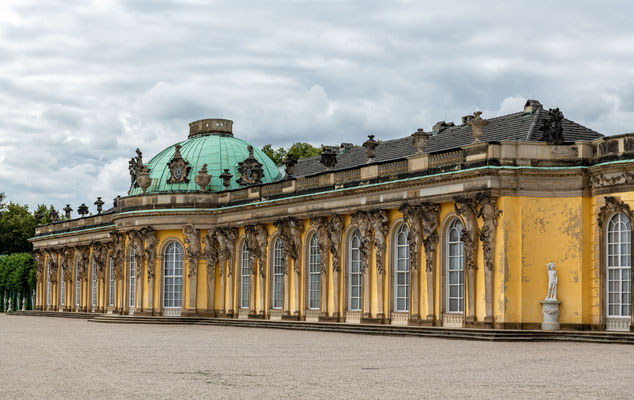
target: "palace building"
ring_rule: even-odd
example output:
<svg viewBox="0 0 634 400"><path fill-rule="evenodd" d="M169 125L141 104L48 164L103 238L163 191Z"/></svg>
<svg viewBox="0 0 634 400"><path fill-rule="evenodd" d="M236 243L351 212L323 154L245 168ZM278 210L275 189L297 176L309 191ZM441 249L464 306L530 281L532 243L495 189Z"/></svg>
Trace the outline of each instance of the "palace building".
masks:
<svg viewBox="0 0 634 400"><path fill-rule="evenodd" d="M517 113L485 120L477 113L462 118L461 124L438 122L429 133L421 129L400 139L379 141L372 136L362 145L324 146L319 157L297 160L289 158L278 168L263 152L234 136L231 120L205 119L191 123L186 140L168 147L146 163L140 150L130 162L131 187L127 195L115 198L114 207L104 210L100 198L93 216L82 203L78 218L71 218L71 206L65 208L68 219L38 226L32 240L37 267L37 310L219 318L245 318L387 324L539 329L542 318L542 303L548 291L547 263L554 262L558 278L559 319L562 329L630 330L632 326L631 253L634 194L634 133L607 137L565 118L559 109L546 110L537 100L530 100Z"/></svg>

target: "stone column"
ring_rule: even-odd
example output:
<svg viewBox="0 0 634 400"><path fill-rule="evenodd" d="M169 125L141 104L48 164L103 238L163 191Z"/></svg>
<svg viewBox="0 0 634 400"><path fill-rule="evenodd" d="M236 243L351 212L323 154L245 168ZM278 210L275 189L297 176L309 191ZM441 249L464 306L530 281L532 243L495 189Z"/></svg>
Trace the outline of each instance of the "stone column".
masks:
<svg viewBox="0 0 634 400"><path fill-rule="evenodd" d="M284 315L290 316L290 283L289 274L291 270L290 264L290 260L285 260L284 263L285 263L283 279L283 309Z"/></svg>
<svg viewBox="0 0 634 400"><path fill-rule="evenodd" d="M214 304L215 294L215 262L210 265L211 261L207 260L207 312L211 314L211 316L215 316Z"/></svg>
<svg viewBox="0 0 634 400"><path fill-rule="evenodd" d="M377 290L377 304L378 302L377 318L383 320L385 316L384 292L385 288L384 282L385 272L385 258L387 245L388 225L389 219L386 210L372 210L367 214L371 225L373 247L375 252L375 258Z"/></svg>
<svg viewBox="0 0 634 400"><path fill-rule="evenodd" d="M184 238L184 242L186 246L188 262L189 294L189 300L188 304L189 308L188 313L196 313L197 311L196 299L197 295L197 283L198 261L201 256L201 245L200 230L195 228L192 225L188 224L183 227Z"/></svg>
<svg viewBox="0 0 634 400"><path fill-rule="evenodd" d="M220 287L220 300L219 309L222 315L220 316L226 316L227 312L225 307L226 293L226 282L225 271L226 261L221 259L220 258L219 265Z"/></svg>
<svg viewBox="0 0 634 400"><path fill-rule="evenodd" d="M260 306L259 315L265 316L267 314L266 309L265 299L266 277L266 270L267 260L259 260L258 265L259 263L259 294Z"/></svg>
<svg viewBox="0 0 634 400"><path fill-rule="evenodd" d="M332 264L333 286L334 291L333 295L334 301L334 308L333 317L339 320L340 316L340 303L339 299L341 270L341 258L340 254L343 228L343 223L342 219L339 215L335 214L331 216L329 227L329 231L330 253L332 257Z"/></svg>
<svg viewBox="0 0 634 400"><path fill-rule="evenodd" d="M362 283L363 289L362 287L363 297L363 318L370 318L371 315L370 310L370 285L369 268L367 264L364 269L362 265L362 270L363 278ZM363 265L363 260L362 263Z"/></svg>
<svg viewBox="0 0 634 400"><path fill-rule="evenodd" d="M150 315L154 315L154 304L156 268L156 262L158 243L158 239L156 231L150 227L141 228L141 233L145 242L145 247L144 252L147 265L147 286L148 300L147 311Z"/></svg>
<svg viewBox="0 0 634 400"><path fill-rule="evenodd" d="M250 283L249 306L249 314L252 315L256 314L256 287L257 283L256 281L257 271L256 260L250 260Z"/></svg>
<svg viewBox="0 0 634 400"><path fill-rule="evenodd" d="M421 203L421 224L423 236L423 244L425 251L425 267L426 277L427 299L427 314L425 318L425 324L430 325L434 324L435 316L434 304L435 298L435 269L434 269L437 244L439 240L439 236L437 229L439 225L440 205L429 203Z"/></svg>
<svg viewBox="0 0 634 400"><path fill-rule="evenodd" d="M234 289L233 291L234 285L233 272L235 267L233 258L228 260L227 271L227 285L226 283L228 294L228 314L231 314L233 317L234 311ZM236 313L237 315L237 310Z"/></svg>
<svg viewBox="0 0 634 400"><path fill-rule="evenodd" d="M486 313L484 322L490 326L494 324L493 305L493 274L495 253L494 252L498 217L503 212L497 208L497 198L491 198L487 193L480 193L476 198L480 206L477 217L482 218L483 224L479 237L482 244L485 268L484 272L485 278L485 293Z"/></svg>

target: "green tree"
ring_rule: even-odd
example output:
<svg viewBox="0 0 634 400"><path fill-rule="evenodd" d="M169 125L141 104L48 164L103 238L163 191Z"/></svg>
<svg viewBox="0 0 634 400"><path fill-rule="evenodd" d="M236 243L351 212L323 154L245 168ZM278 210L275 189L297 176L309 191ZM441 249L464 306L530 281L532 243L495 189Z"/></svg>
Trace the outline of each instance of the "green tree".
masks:
<svg viewBox="0 0 634 400"><path fill-rule="evenodd" d="M281 147L275 150L271 144L265 145L261 150L270 158L274 161L276 165L282 165L287 155L292 155L297 159L315 157L320 155L321 151L321 147L315 147L308 143L304 142L296 142L287 150Z"/></svg>
<svg viewBox="0 0 634 400"><path fill-rule="evenodd" d="M5 294L13 299L14 310L20 308L18 294L20 298L25 297L29 298L36 284L35 275L35 262L32 256L28 253L16 253L0 258L0 293L3 298Z"/></svg>
<svg viewBox="0 0 634 400"><path fill-rule="evenodd" d="M36 217L29 212L28 206L24 206L10 202L4 211L0 212L0 254L9 254L23 252L31 252L32 246L28 239L34 236L35 230L37 223Z"/></svg>

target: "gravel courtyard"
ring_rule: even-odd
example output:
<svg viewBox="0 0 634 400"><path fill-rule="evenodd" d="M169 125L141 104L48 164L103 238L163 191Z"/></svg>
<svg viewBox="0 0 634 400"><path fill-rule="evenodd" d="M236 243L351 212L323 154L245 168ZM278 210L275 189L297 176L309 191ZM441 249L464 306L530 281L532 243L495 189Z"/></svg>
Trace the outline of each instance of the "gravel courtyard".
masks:
<svg viewBox="0 0 634 400"><path fill-rule="evenodd" d="M229 327L98 324L74 319L0 315L0 398L214 398L398 398L631 398L634 367L634 346L572 343L528 343L482 342L402 337L376 336Z"/></svg>

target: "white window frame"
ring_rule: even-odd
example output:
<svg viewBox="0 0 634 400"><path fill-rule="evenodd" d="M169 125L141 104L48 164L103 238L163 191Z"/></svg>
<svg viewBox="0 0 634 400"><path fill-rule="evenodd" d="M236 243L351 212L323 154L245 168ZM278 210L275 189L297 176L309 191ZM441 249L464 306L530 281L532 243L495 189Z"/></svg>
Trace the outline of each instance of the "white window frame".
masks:
<svg viewBox="0 0 634 400"><path fill-rule="evenodd" d="M60 267L60 297L59 302L61 306L65 305L65 280L64 269Z"/></svg>
<svg viewBox="0 0 634 400"><path fill-rule="evenodd" d="M110 257L109 264L109 294L108 292L109 301L108 303L110 307L114 307L115 291L115 279L114 264L114 260Z"/></svg>
<svg viewBox="0 0 634 400"><path fill-rule="evenodd" d="M242 245L241 252L240 277L240 309L248 309L250 306L250 276L249 253L245 241Z"/></svg>
<svg viewBox="0 0 634 400"><path fill-rule="evenodd" d="M631 317L631 225L629 220L625 214L620 212L611 216L606 227L606 309L607 318L617 318L619 319Z"/></svg>
<svg viewBox="0 0 634 400"><path fill-rule="evenodd" d="M167 245L164 254L163 279L163 309L179 309L182 307L183 271L183 247L177 242L172 242Z"/></svg>
<svg viewBox="0 0 634 400"><path fill-rule="evenodd" d="M283 282L284 278L284 265L283 244L281 239L277 238L274 245L273 256L273 271L272 275L273 279L272 284L272 309L283 309L283 294L284 286Z"/></svg>
<svg viewBox="0 0 634 400"><path fill-rule="evenodd" d="M128 270L129 272L128 283L129 281L128 290L129 299L128 304L131 310L136 306L135 298L136 292L136 267L137 269L135 254L135 250L131 247L129 254L129 266Z"/></svg>
<svg viewBox="0 0 634 400"><path fill-rule="evenodd" d="M320 286L321 270L320 257L318 245L317 233L314 233L309 240L308 263L308 310L320 310Z"/></svg>
<svg viewBox="0 0 634 400"><path fill-rule="evenodd" d="M50 306L51 304L51 289L50 270L49 263L47 262L46 272L47 286L47 306Z"/></svg>
<svg viewBox="0 0 634 400"><path fill-rule="evenodd" d="M93 260L91 264L91 271L92 283L91 288L92 306L96 308L97 298L97 283L96 268L96 264L94 260Z"/></svg>
<svg viewBox="0 0 634 400"><path fill-rule="evenodd" d="M351 235L349 241L348 262L348 311L361 311L362 303L362 280L363 278L361 270L361 257L362 257L360 248L361 244L361 236L359 230L355 229ZM358 295L354 297L353 292L354 288L358 289ZM355 247L355 238L359 242ZM357 278L357 283L354 283L355 277ZM354 299L356 306L352 303Z"/></svg>
<svg viewBox="0 0 634 400"><path fill-rule="evenodd" d="M447 230L446 237L447 250L446 253L446 280L445 285L446 297L446 313L464 313L464 245L461 239L461 235L463 227L462 221L456 217L450 224ZM451 235L454 230L458 236L458 241L451 241ZM456 296L451 295L451 287L456 287L458 292ZM451 283L452 275L457 277L458 283ZM452 307L452 300L455 300L457 307ZM450 254L455 247L457 254Z"/></svg>
<svg viewBox="0 0 634 400"><path fill-rule="evenodd" d="M394 312L409 312L410 304L410 285L409 244L408 239L409 231L406 224L402 224L394 237L394 269L393 274Z"/></svg>
<svg viewBox="0 0 634 400"><path fill-rule="evenodd" d="M81 288L81 282L79 274L79 259L76 259L75 266L75 304L76 308L80 308Z"/></svg>

